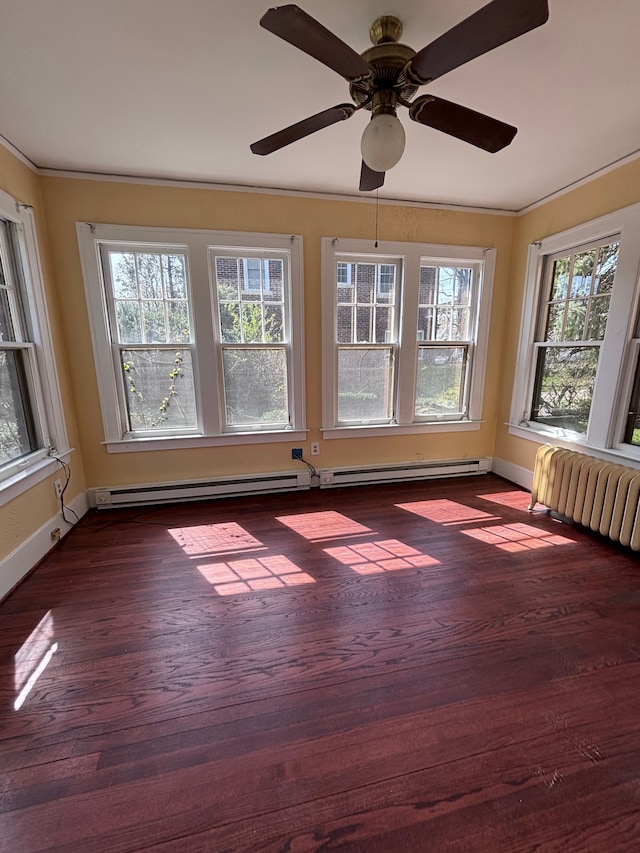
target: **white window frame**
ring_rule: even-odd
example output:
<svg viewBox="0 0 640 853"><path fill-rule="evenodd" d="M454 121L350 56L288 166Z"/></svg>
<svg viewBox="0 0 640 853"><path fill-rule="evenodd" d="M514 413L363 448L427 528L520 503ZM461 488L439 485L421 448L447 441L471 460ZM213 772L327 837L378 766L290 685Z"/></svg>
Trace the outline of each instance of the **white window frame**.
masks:
<svg viewBox="0 0 640 853"><path fill-rule="evenodd" d="M624 410L628 402L633 378L635 344L633 337L638 309L638 284L640 269L640 202L529 245L518 350L508 433L537 443L550 442L570 448L588 450L603 458L624 459L640 462L640 449L622 442L626 415ZM530 420L535 374L535 338L541 303L545 262L547 258L560 252L572 252L583 245L607 238L620 241L617 267L613 286L605 336L601 344L589 423L586 434L548 426Z"/></svg>
<svg viewBox="0 0 640 853"><path fill-rule="evenodd" d="M7 193L0 189L0 219L11 223L15 229L17 261L20 265L22 300L22 308L27 315L31 333L28 339L11 345L25 352L28 372L28 382L39 447L31 453L0 469L0 506L8 502L51 475L59 466L52 454L68 462L70 452L50 327L49 313L46 299L34 217L31 206L22 204Z"/></svg>
<svg viewBox="0 0 640 853"><path fill-rule="evenodd" d="M327 439L363 436L401 435L416 433L468 431L479 429L481 424L492 292L495 270L496 250L491 248L383 241L374 249L370 241L328 237L322 239L323 347L323 437ZM337 419L337 344L335 340L337 263L348 255L364 263L380 263L401 261L402 271L396 321L400 325L394 381L395 389L395 417L392 423L341 425ZM477 330L469 381L469 405L467 415L459 420L419 419L414 416L418 341L417 329L420 268L429 262L446 263L457 266L472 265L478 268Z"/></svg>
<svg viewBox="0 0 640 853"><path fill-rule="evenodd" d="M115 225L105 224L76 223L90 323L104 430L104 445L113 453L236 444L302 441L306 439L304 377L303 250L302 236ZM138 437L124 433L119 378L115 376L106 294L100 261L100 245L104 243L144 246L181 247L186 248L195 346L193 368L197 409L199 413L198 428L195 433L144 435ZM210 265L210 250L222 250L226 248L235 253L269 251L285 254L289 260L289 278L288 301L290 336L287 342L289 373L289 406L291 422L286 429L225 430L223 381L218 332L216 325L217 312L213 298L215 283Z"/></svg>

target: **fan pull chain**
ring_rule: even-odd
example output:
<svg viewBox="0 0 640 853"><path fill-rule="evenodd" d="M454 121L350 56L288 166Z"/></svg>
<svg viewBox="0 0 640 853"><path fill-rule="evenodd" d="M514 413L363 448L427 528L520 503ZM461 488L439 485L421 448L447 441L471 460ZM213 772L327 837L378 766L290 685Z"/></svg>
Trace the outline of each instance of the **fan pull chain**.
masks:
<svg viewBox="0 0 640 853"><path fill-rule="evenodd" d="M375 242L374 246L377 250L378 246L378 222L379 200L379 188L376 188L376 205L375 228Z"/></svg>

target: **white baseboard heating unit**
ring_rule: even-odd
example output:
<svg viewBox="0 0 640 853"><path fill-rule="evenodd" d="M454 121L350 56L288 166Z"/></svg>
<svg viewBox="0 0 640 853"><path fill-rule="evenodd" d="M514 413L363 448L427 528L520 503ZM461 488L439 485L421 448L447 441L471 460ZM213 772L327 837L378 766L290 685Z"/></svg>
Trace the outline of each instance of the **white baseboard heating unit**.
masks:
<svg viewBox="0 0 640 853"><path fill-rule="evenodd" d="M247 496L258 493L271 493L309 489L311 484L311 476L308 471L294 472L272 473L261 475L247 475L178 482L89 489L89 502L91 507L106 508L211 499L238 496Z"/></svg>
<svg viewBox="0 0 640 853"><path fill-rule="evenodd" d="M543 445L538 450L535 463L533 484L529 509L533 509L538 502L568 518L636 551L640 550L640 470L550 445Z"/></svg>
<svg viewBox="0 0 640 853"><path fill-rule="evenodd" d="M352 485L374 484L388 482L399 482L432 478L443 478L487 473L490 469L490 460L486 458L471 459L422 461L418 463L404 463L377 465L364 465L359 467L324 469L319 471L320 488L333 488Z"/></svg>

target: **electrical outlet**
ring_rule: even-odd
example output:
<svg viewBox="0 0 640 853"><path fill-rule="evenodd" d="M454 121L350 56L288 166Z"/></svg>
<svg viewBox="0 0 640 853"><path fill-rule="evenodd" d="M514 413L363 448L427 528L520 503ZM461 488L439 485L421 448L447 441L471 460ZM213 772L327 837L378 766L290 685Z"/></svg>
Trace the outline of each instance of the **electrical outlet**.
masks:
<svg viewBox="0 0 640 853"><path fill-rule="evenodd" d="M60 499L62 498L63 490L62 482L59 478L54 481L54 487L56 498Z"/></svg>
<svg viewBox="0 0 640 853"><path fill-rule="evenodd" d="M310 452L311 456L315 456L320 455L320 443L318 442L311 442L310 448Z"/></svg>
<svg viewBox="0 0 640 853"><path fill-rule="evenodd" d="M304 457L303 456L302 448L293 448L291 452L291 455L292 459L296 460L300 460Z"/></svg>
<svg viewBox="0 0 640 853"><path fill-rule="evenodd" d="M60 528L55 528L55 529L51 531L51 540L55 542L55 541L59 541L61 537L61 532Z"/></svg>

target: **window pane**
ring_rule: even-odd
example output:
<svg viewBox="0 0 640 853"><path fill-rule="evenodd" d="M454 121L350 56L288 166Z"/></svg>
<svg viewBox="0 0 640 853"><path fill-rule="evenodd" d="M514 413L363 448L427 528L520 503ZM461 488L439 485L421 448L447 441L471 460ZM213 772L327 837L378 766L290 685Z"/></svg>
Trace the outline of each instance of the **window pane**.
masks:
<svg viewBox="0 0 640 853"><path fill-rule="evenodd" d="M605 332L607 319L609 310L610 296L595 297L591 302L591 306L588 325L587 336L587 340L603 340Z"/></svg>
<svg viewBox="0 0 640 853"><path fill-rule="evenodd" d="M452 318L451 340L458 341L468 340L470 335L469 325L470 313L469 308L454 308Z"/></svg>
<svg viewBox="0 0 640 853"><path fill-rule="evenodd" d="M618 243L587 250L555 260L552 268L551 297L546 306L547 314L543 340L552 342L592 340L604 340L609 307L609 295L617 262ZM597 266L598 271L594 281L594 270Z"/></svg>
<svg viewBox="0 0 640 853"><path fill-rule="evenodd" d="M387 343L394 340L394 331L392 326L393 316L393 309L389 307L377 307L375 313L375 325L374 334L376 343Z"/></svg>
<svg viewBox="0 0 640 853"><path fill-rule="evenodd" d="M575 298L578 297L585 297L590 295L593 275L593 269L595 261L596 250L576 254L573 270L571 288L571 296Z"/></svg>
<svg viewBox="0 0 640 853"><path fill-rule="evenodd" d="M240 332L240 305L231 303L220 303L219 309L221 332L221 338L224 343L237 343L241 341Z"/></svg>
<svg viewBox="0 0 640 853"><path fill-rule="evenodd" d="M7 290L3 288L0 288L0 341L6 341L15 340L15 335L12 324ZM0 264L0 273L1 271L1 262Z"/></svg>
<svg viewBox="0 0 640 853"><path fill-rule="evenodd" d="M558 301L566 299L568 294L569 273L571 261L571 257L560 258L554 262L553 269L551 295L551 301Z"/></svg>
<svg viewBox="0 0 640 853"><path fill-rule="evenodd" d="M556 342L563 340L564 330L563 332L566 302L559 303L550 303L549 310L545 340Z"/></svg>
<svg viewBox="0 0 640 853"><path fill-rule="evenodd" d="M254 344L281 343L286 340L284 267L283 260L276 258L238 258L215 256L213 260L216 277L220 330L220 335L223 343L250 343Z"/></svg>
<svg viewBox="0 0 640 853"><path fill-rule="evenodd" d="M366 264L358 263L356 266L356 275L357 279L356 292L356 301L359 303L372 304L375 298L376 264Z"/></svg>
<svg viewBox="0 0 640 853"><path fill-rule="evenodd" d="M565 341L577 341L585 339L585 325L587 313L588 300L584 299L582 300L570 300L567 304L567 313L564 337Z"/></svg>
<svg viewBox="0 0 640 853"><path fill-rule="evenodd" d="M242 304L242 341L248 343L262 343L264 338L262 321L263 317L262 309L258 306L254 305Z"/></svg>
<svg viewBox="0 0 640 853"><path fill-rule="evenodd" d="M135 259L135 253L109 252L109 259L114 297L117 299L138 298L138 292Z"/></svg>
<svg viewBox="0 0 640 853"><path fill-rule="evenodd" d="M218 299L224 301L228 300L233 301L239 301L239 282L238 259L231 257L215 257L215 268Z"/></svg>
<svg viewBox="0 0 640 853"><path fill-rule="evenodd" d="M138 277L139 294L142 299L162 299L163 293L160 254L154 253L136 253L136 265Z"/></svg>
<svg viewBox="0 0 640 853"><path fill-rule="evenodd" d="M167 299L172 300L187 300L187 295L185 261L184 257L179 255L161 255L164 284L164 294Z"/></svg>
<svg viewBox="0 0 640 853"><path fill-rule="evenodd" d="M118 326L118 335L120 343L142 343L142 327L140 303L136 301L126 301L120 300L116 302L116 311Z"/></svg>
<svg viewBox="0 0 640 853"><path fill-rule="evenodd" d="M119 342L124 344L141 343L183 343L191 340L187 294L186 263L185 256L158 252L119 252L110 250L108 254Z"/></svg>
<svg viewBox="0 0 640 853"><path fill-rule="evenodd" d="M188 304L186 301L169 301L167 304L167 309L169 328L168 342L173 343L185 343L190 341L189 325Z"/></svg>
<svg viewBox="0 0 640 853"><path fill-rule="evenodd" d="M463 404L464 378L467 351L465 347L419 347L416 395L415 414L419 416L457 414L462 412Z"/></svg>
<svg viewBox="0 0 640 853"><path fill-rule="evenodd" d="M370 349L361 348L338 349L338 420L342 422L367 420L378 421L386 421L392 417L391 398L393 362L391 348Z"/></svg>
<svg viewBox="0 0 640 853"><path fill-rule="evenodd" d="M465 267L428 267L422 266L420 272L418 323L418 340L465 341L469 340L471 333L470 323L471 319L470 309L472 294L473 269ZM435 327L433 323L434 313L436 318Z"/></svg>
<svg viewBox="0 0 640 853"><path fill-rule="evenodd" d="M121 352L130 431L196 429L197 421L191 355L189 350L162 349L138 350L125 350Z"/></svg>
<svg viewBox="0 0 640 853"><path fill-rule="evenodd" d="M588 423L599 352L599 347L540 347L538 351L538 360L532 414L532 420L552 426L585 433Z"/></svg>
<svg viewBox="0 0 640 853"><path fill-rule="evenodd" d="M596 279L595 292L599 294L610 293L612 288L614 276L616 271L619 247L617 242L610 245L601 247L599 251L598 265Z"/></svg>
<svg viewBox="0 0 640 853"><path fill-rule="evenodd" d="M434 337L433 327L434 317L434 308L430 307L420 307L418 313L418 323L417 340L432 340Z"/></svg>
<svg viewBox="0 0 640 853"><path fill-rule="evenodd" d="M223 363L227 425L232 426L281 425L289 422L286 353L283 348L236 348L223 350Z"/></svg>
<svg viewBox="0 0 640 853"><path fill-rule="evenodd" d="M284 332L284 305L265 305L264 310L265 343L283 343L285 339Z"/></svg>
<svg viewBox="0 0 640 853"><path fill-rule="evenodd" d="M379 302L389 303L393 304L395 301L395 289L396 269L395 265L381 264L379 267L378 289L377 298Z"/></svg>
<svg viewBox="0 0 640 853"><path fill-rule="evenodd" d="M451 308L447 307L445 308L438 308L436 314L436 340L451 340L451 327L452 313Z"/></svg>
<svg viewBox="0 0 640 853"><path fill-rule="evenodd" d="M348 343L353 342L353 330L352 326L353 314L352 308L348 306L338 306L337 311L337 339L338 343Z"/></svg>
<svg viewBox="0 0 640 853"><path fill-rule="evenodd" d="M166 328L164 306L164 302L156 301L146 301L142 303L143 317L144 343L163 343L168 342L168 336Z"/></svg>
<svg viewBox="0 0 640 853"><path fill-rule="evenodd" d="M356 326L355 343L367 343L372 342L372 308L369 306L358 306L356 309Z"/></svg>
<svg viewBox="0 0 640 853"><path fill-rule="evenodd" d="M284 279L283 262L279 259L272 259L268 261L268 286L263 295L265 300L270 301L283 302L284 298Z"/></svg>
<svg viewBox="0 0 640 853"><path fill-rule="evenodd" d="M14 350L0 350L0 466L28 454L37 448L34 426L29 407L26 378L23 360L24 353Z"/></svg>

